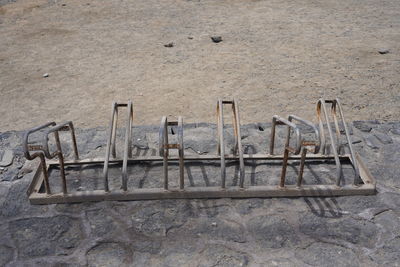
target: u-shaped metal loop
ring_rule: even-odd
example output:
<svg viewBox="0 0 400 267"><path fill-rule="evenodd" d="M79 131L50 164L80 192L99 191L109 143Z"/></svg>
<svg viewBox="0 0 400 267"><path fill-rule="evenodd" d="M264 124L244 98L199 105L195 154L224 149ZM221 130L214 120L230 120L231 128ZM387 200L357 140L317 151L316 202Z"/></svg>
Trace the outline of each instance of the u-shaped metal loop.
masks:
<svg viewBox="0 0 400 267"><path fill-rule="evenodd" d="M335 141L330 122L328 114L325 103L328 102L322 98L318 100L317 105L317 117L319 122L319 126L321 135L322 153L326 153L326 140L325 136L323 120L322 119L321 112L323 112L327 127L329 136L331 142L331 146L334 157L337 170L336 171L336 185L339 187L343 176L343 172L340 160L339 158L337 146ZM331 103L333 102L331 101L327 101Z"/></svg>

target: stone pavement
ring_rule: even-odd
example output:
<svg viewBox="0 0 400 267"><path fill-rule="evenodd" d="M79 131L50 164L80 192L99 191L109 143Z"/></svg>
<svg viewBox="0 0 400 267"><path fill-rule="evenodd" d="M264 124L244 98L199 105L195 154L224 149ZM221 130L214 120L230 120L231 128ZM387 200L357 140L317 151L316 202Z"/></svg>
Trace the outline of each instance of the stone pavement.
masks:
<svg viewBox="0 0 400 267"><path fill-rule="evenodd" d="M13 150L14 157L10 166L0 168L0 266L228 266L400 266L400 122L382 123L375 121L357 121L352 124L352 140L357 151L359 151L377 180L377 194L372 196L331 197L323 198L278 198L140 201L84 203L78 204L30 205L25 192L32 178L36 162L24 162L21 146L21 132L10 132L0 133L0 163L7 150ZM186 153L215 153L216 143L215 124L186 125L184 133ZM77 130L78 147L82 158L103 156L106 136L105 128ZM266 151L269 137L269 124L251 124L242 127L242 141L248 154ZM155 153L157 138L157 127L134 127L134 144L137 151ZM198 168L186 174L188 178L200 174L210 177L218 176L218 168ZM258 177L266 177L265 172L246 169L247 176L257 181ZM160 180L161 172L146 166L145 176L150 174ZM228 133L228 142L233 140Z"/></svg>

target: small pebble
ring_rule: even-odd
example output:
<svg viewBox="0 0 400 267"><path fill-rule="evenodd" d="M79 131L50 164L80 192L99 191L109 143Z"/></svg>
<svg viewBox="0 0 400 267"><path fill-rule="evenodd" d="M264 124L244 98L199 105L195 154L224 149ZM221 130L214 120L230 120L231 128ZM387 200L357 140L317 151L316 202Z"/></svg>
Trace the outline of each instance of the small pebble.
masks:
<svg viewBox="0 0 400 267"><path fill-rule="evenodd" d="M387 49L380 49L378 50L379 54L388 54L389 52L389 50Z"/></svg>
<svg viewBox="0 0 400 267"><path fill-rule="evenodd" d="M213 222L212 221L211 226L216 227L217 225L217 223L216 222Z"/></svg>
<svg viewBox="0 0 400 267"><path fill-rule="evenodd" d="M63 2L62 6L66 6L65 2L64 4Z"/></svg>
<svg viewBox="0 0 400 267"><path fill-rule="evenodd" d="M43 73L43 78L46 78L50 76L48 75L50 74L46 73L44 75Z"/></svg>
<svg viewBox="0 0 400 267"><path fill-rule="evenodd" d="M215 36L211 37L211 38L214 43L218 43L222 41L222 37L220 36Z"/></svg>
<svg viewBox="0 0 400 267"><path fill-rule="evenodd" d="M187 38L191 40L194 38L190 36Z"/></svg>
<svg viewBox="0 0 400 267"><path fill-rule="evenodd" d="M169 48L174 47L174 43L172 42L169 43L164 45L164 46Z"/></svg>

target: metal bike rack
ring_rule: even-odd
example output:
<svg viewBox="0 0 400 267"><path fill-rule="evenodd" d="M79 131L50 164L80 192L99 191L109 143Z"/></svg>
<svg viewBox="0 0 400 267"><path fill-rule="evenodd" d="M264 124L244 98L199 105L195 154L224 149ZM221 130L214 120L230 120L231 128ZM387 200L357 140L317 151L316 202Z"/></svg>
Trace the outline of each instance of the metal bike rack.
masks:
<svg viewBox="0 0 400 267"><path fill-rule="evenodd" d="M360 195L375 194L376 181L372 176L358 154L354 152L339 100L328 100L320 99L317 103L317 113L318 125L294 115L289 115L287 119L274 115L272 121L269 153L261 154L244 154L241 139L238 101L234 100L217 100L217 138L218 142L217 155L184 155L183 118L178 116L177 121L168 121L167 117L162 118L159 133L159 154L151 156L132 156L133 102L123 103L113 102L105 158L79 159L74 129L71 121L58 125L52 122L25 132L24 149L26 158L31 161L39 156L40 162L28 191L31 204L43 204L111 200L131 200L185 198L217 198L228 197L233 198L323 196ZM72 191L67 188L65 168L84 166L88 168L103 164L103 189L80 191ZM128 185L129 176L127 171L129 167L144 162L163 162L163 188L133 188ZM189 162L220 161L220 186L185 186L185 164ZM282 168L279 183L275 185L246 185L245 161L282 161ZM303 177L306 162L334 160L336 167L336 183L304 184ZM230 105L232 109L234 144L233 154L225 154L224 128L224 105ZM116 148L118 109L127 107L127 117L122 160L117 157ZM60 141L59 131L71 131L74 159L65 161ZM226 186L226 160L238 162L239 168L239 184ZM109 185L109 164L122 164L120 189L111 189ZM60 170L62 192L54 192L50 187L49 168L56 168ZM276 126L286 127L286 135L283 153L275 154ZM179 162L179 186L169 186L168 162ZM295 185L286 183L288 161L299 161L299 168ZM344 183L343 162L351 165L355 175L352 184ZM168 143L169 127L177 127L177 143ZM55 152L50 152L48 142L50 133L54 133L56 148ZM34 133L41 135L40 143L29 144L29 136ZM340 139L343 132L345 135L349 154L344 154ZM312 137L305 137L302 125L312 129ZM172 148L178 150L178 156L169 155ZM329 119L333 118L334 133ZM328 114L327 105L332 106ZM337 111L340 117L339 121Z"/></svg>

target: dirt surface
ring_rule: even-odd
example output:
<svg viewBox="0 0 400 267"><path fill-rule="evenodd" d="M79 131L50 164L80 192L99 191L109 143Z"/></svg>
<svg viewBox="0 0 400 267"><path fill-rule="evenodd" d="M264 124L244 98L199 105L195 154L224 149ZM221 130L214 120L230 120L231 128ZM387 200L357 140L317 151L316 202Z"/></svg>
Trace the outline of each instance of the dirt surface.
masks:
<svg viewBox="0 0 400 267"><path fill-rule="evenodd" d="M242 123L268 122L273 114L285 115L295 113L309 119L314 119L315 103L320 96L341 98L349 120L367 119L396 120L400 113L400 13L400 6L397 0L326 0L322 1L304 0L287 0L251 1L247 0L197 1L172 0L124 1L65 1L19 0L14 3L0 0L0 131L24 129L51 120L73 120L78 127L90 127L108 124L111 101L134 99L135 124L157 124L162 115L183 115L186 122L215 121L215 105L218 97L237 97L240 101ZM214 43L211 36L222 36L222 42ZM172 42L172 47L163 46Z"/></svg>

